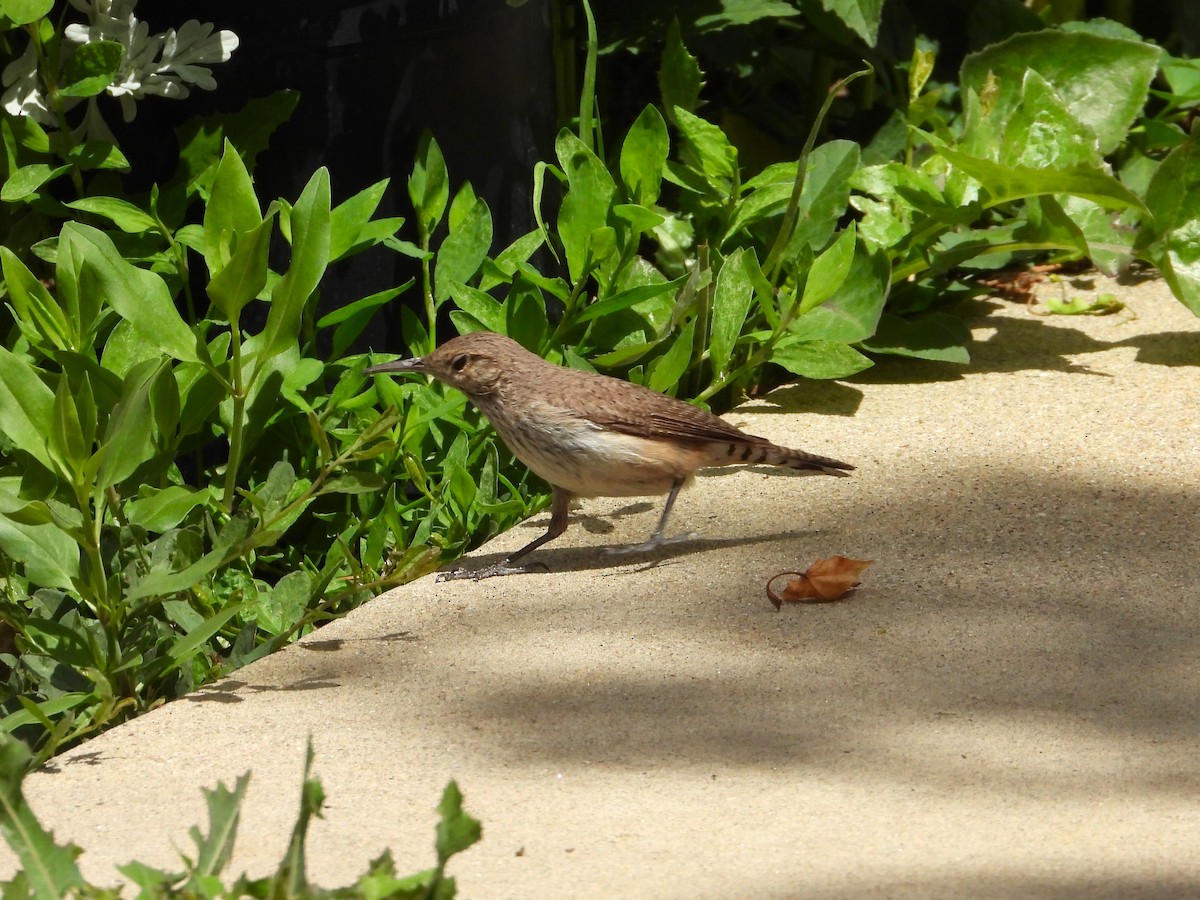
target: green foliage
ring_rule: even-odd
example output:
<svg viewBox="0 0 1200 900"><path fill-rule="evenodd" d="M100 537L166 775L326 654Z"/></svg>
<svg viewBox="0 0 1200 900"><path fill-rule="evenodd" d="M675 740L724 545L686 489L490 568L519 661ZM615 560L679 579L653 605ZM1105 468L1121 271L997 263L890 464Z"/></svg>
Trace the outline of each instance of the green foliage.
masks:
<svg viewBox="0 0 1200 900"><path fill-rule="evenodd" d="M320 817L325 797L320 781L311 775L314 753L310 742L307 749L298 816L285 854L274 874L254 880L244 874L228 882L223 877L234 850L242 803L250 780L250 772L238 778L232 790L222 783L203 791L208 809L208 831L193 826L189 833L195 846L192 858L183 854L181 871L167 871L134 861L118 867L144 898L190 897L311 898L372 898L376 900L417 900L422 897L449 900L457 895L455 880L445 874L447 862L482 839L481 824L462 809L462 795L454 780L447 785L438 808L440 816L435 835L436 866L413 875L398 877L390 850L369 863L368 870L351 885L329 891L307 881L305 850L308 829L313 817ZM19 740L0 740L0 831L21 863L21 870L3 886L4 896L54 900L67 896L86 898L120 898L123 888L103 888L85 881L75 861L83 851L73 845L60 845L40 824L21 791L30 753Z"/></svg>

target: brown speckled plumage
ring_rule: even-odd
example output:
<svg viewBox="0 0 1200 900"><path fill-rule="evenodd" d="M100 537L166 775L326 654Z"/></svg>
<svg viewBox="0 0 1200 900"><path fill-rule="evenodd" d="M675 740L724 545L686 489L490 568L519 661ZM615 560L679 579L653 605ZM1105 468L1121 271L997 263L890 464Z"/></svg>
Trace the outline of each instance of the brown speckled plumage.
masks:
<svg viewBox="0 0 1200 900"><path fill-rule="evenodd" d="M663 528L678 490L699 468L763 463L812 473L845 476L853 465L776 445L764 438L748 434L698 407L622 380L551 364L505 336L486 331L455 337L426 357L387 363L367 369L368 374L401 371L427 373L464 392L493 425L514 454L555 488L554 508L549 531L485 575L517 571L507 565L565 531L568 504L572 496L632 496L669 493L666 508L650 547L664 542Z"/></svg>

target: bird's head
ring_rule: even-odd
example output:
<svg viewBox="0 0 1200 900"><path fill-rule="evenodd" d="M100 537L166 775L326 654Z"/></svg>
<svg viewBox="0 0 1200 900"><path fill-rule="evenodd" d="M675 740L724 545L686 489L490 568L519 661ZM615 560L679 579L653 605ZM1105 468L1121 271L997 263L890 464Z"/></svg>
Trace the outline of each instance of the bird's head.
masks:
<svg viewBox="0 0 1200 900"><path fill-rule="evenodd" d="M508 337L491 332L475 332L451 339L426 356L388 362L364 369L364 374L371 375L398 372L408 372L428 374L474 398L487 397L495 394L514 365L542 360Z"/></svg>

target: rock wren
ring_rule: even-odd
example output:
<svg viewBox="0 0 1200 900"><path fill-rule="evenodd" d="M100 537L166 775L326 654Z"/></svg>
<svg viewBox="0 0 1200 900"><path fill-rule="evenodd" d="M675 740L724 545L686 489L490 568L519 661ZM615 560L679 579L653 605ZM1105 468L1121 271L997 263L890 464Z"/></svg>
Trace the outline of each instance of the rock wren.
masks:
<svg viewBox="0 0 1200 900"><path fill-rule="evenodd" d="M572 497L668 495L656 532L645 543L621 548L616 552L645 551L670 542L696 537L688 533L668 539L663 532L678 493L698 468L758 464L786 467L808 474L846 476L853 465L776 445L766 439L747 434L705 410L630 382L552 364L505 336L485 331L455 337L424 357L389 362L367 368L365 374L407 372L428 374L463 392L486 417L515 456L553 488L552 515L547 531L497 564L475 572L452 570L443 577L477 579L529 571L515 562L565 532Z"/></svg>

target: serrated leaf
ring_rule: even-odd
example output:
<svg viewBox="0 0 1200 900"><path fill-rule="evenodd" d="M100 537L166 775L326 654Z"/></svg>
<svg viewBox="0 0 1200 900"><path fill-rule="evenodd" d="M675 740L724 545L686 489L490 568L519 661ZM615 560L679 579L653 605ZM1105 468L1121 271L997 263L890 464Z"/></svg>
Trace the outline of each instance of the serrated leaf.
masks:
<svg viewBox="0 0 1200 900"><path fill-rule="evenodd" d="M668 31L658 74L658 80L663 108L671 118L676 107L691 111L696 108L703 83L703 77L695 57L690 54L683 43L678 19L673 19Z"/></svg>

